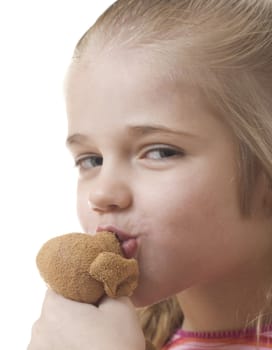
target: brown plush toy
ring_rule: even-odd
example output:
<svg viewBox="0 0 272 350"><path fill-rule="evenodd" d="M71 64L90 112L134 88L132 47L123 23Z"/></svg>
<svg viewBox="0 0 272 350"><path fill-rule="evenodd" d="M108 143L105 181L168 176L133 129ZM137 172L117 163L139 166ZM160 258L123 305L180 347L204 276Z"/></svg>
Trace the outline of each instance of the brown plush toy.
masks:
<svg viewBox="0 0 272 350"><path fill-rule="evenodd" d="M95 304L106 294L111 297L130 296L133 292L137 285L139 272L136 259L126 259L123 255L121 247L119 242L115 235L109 232L100 232L93 236L81 233L71 233L56 237L46 242L42 247L37 256L36 262L41 275L47 284L56 292L69 299L86 303Z"/></svg>
<svg viewBox="0 0 272 350"><path fill-rule="evenodd" d="M36 260L39 271L42 277L51 289L69 299L81 302L93 304L98 303L101 298L106 295L110 297L131 296L138 283L139 272L137 260L133 259L128 259L124 257L120 243L116 236L112 233L108 232L100 232L93 236L88 234L78 233L70 233L55 237L46 242L39 251ZM153 344L146 340L146 350L154 350Z"/></svg>

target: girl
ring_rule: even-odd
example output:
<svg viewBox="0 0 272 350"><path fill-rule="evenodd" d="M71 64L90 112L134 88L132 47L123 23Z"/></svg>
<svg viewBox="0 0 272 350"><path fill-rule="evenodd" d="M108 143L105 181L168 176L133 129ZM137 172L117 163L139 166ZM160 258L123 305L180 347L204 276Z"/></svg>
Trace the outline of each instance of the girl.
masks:
<svg viewBox="0 0 272 350"><path fill-rule="evenodd" d="M46 296L41 316L34 326L29 350L69 349L74 350L103 350L108 349L145 350L144 338L134 308L139 308L139 314L145 335L157 349L264 349L272 347L271 299L270 292L272 281L272 82L272 1L266 0L118 0L98 19L77 44L66 82L66 95L69 132L67 142L79 170L78 191L78 215L84 231L91 234L107 229L123 238L123 248L127 256L138 259L141 273L139 285L132 298L106 299L97 307L69 301L49 291Z"/></svg>

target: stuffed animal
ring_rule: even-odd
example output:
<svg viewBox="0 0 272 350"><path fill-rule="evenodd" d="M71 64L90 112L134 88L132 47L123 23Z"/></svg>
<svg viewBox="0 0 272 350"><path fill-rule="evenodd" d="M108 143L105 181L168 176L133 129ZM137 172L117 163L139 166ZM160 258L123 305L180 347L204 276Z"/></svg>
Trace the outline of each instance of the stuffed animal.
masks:
<svg viewBox="0 0 272 350"><path fill-rule="evenodd" d="M36 260L39 271L45 282L57 293L69 299L81 302L93 304L97 304L101 298L106 295L110 297L131 296L138 283L139 272L137 260L125 258L119 241L113 233L104 231L94 235L79 233L68 233L51 239L43 245L38 253ZM146 350L154 350L153 344L146 340Z"/></svg>
<svg viewBox="0 0 272 350"><path fill-rule="evenodd" d="M134 259L126 259L123 255L120 244L116 236L109 232L100 232L93 236L88 234L78 233L71 233L53 238L46 242L42 247L37 256L36 262L41 275L47 284L56 292L69 299L86 303L95 304L106 294L111 297L127 296L131 296L137 285L139 273L137 261Z"/></svg>

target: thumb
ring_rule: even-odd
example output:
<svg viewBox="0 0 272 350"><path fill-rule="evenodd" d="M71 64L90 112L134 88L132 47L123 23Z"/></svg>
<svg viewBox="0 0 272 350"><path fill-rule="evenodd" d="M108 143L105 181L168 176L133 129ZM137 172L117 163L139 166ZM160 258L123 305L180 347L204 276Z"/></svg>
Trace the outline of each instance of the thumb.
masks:
<svg viewBox="0 0 272 350"><path fill-rule="evenodd" d="M104 315L105 319L112 320L113 323L118 325L118 332L122 333L122 336L125 344L132 344L125 349L145 349L145 340L144 336L136 310L131 300L127 297L121 297L114 299L109 297L105 297L99 306L100 311Z"/></svg>

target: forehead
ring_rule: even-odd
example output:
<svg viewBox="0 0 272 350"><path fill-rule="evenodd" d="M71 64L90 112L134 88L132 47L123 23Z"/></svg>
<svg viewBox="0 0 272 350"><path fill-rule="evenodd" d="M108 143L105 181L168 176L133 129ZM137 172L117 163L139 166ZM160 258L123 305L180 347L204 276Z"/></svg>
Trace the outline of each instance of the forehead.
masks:
<svg viewBox="0 0 272 350"><path fill-rule="evenodd" d="M165 99L169 98L178 91L181 97L194 102L203 103L207 103L204 98L201 90L190 82L180 79L180 71L178 79L170 70L162 60L149 54L144 55L143 52L134 50L118 50L105 53L100 53L94 54L89 58L84 57L73 62L69 68L66 81L66 95L69 99L78 97L80 91L81 96L90 94L88 100L95 95L108 96L108 102L112 102L121 98L122 102L128 102L135 103L135 99L138 98L137 103L140 106L147 98L150 102L157 103L161 99ZM96 102L100 101L96 97Z"/></svg>
<svg viewBox="0 0 272 350"><path fill-rule="evenodd" d="M171 122L173 127L183 127L194 133L201 129L217 129L218 119L215 123L214 112L199 87L181 79L175 79L160 62L142 56L134 51L125 52L113 52L93 55L91 60L86 58L75 61L70 66L66 82L66 99L69 129L76 133L90 127L98 129L102 124L112 122L113 120L132 123L147 122L155 123L160 121L166 124Z"/></svg>
<svg viewBox="0 0 272 350"><path fill-rule="evenodd" d="M129 91L133 89L135 93L141 91L155 95L160 91L162 86L166 84L170 85L166 78L163 74L160 74L160 69L141 59L140 56L138 60L134 55L124 54L114 54L112 53L100 55L88 61L86 59L82 60L74 61L69 68L66 89L67 87L67 93L75 94L75 88L92 90L107 92L114 96L117 91L124 90ZM164 88L164 93L168 92Z"/></svg>

